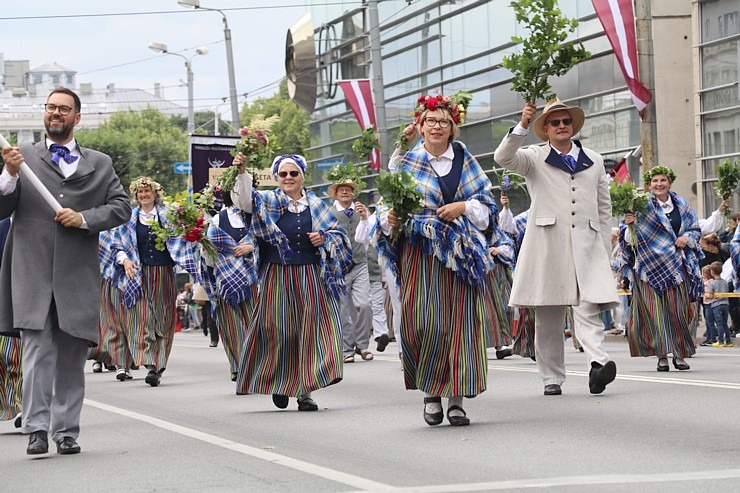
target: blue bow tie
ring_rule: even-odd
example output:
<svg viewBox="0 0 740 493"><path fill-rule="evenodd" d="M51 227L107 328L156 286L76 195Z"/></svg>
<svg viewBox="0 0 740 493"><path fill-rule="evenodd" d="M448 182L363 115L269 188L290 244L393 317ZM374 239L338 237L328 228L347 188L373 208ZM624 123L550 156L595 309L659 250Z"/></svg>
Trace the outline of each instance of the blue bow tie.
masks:
<svg viewBox="0 0 740 493"><path fill-rule="evenodd" d="M570 155L565 155L561 153L560 155L563 160L572 172L575 171L576 165L577 164L575 159Z"/></svg>
<svg viewBox="0 0 740 493"><path fill-rule="evenodd" d="M64 159L64 161L68 164L75 162L79 157L71 155L69 149L64 146L56 144L51 144L49 150L53 153L52 160L53 163L59 165L60 159Z"/></svg>
<svg viewBox="0 0 740 493"><path fill-rule="evenodd" d="M353 215L354 211L351 209L346 209L343 211L347 216L347 217L351 218Z"/></svg>

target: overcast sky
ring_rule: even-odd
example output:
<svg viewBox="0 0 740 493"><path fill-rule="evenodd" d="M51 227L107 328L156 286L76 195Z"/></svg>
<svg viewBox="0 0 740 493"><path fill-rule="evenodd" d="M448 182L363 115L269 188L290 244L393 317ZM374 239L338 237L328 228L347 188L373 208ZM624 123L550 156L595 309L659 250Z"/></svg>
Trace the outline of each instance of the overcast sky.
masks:
<svg viewBox="0 0 740 493"><path fill-rule="evenodd" d="M118 1L84 0L22 0L0 2L0 51L6 60L29 60L31 69L53 61L77 72L77 84L91 82L94 89L104 89L110 82L121 88L140 88L153 92L154 84L159 82L164 88L166 98L187 107L186 72L183 58L158 54L148 48L150 42L165 43L170 51L192 57L197 47L205 46L210 50L207 55L194 57L192 61L194 76L194 104L196 109L214 109L229 92L228 75L222 16L217 12L187 9L178 5L176 0L140 0ZM284 76L284 53L286 32L306 12L304 0L201 0L201 6L222 9L227 17L232 36L237 95L248 93L250 103L255 97L273 95L278 87L274 83ZM137 12L163 12L146 15L90 16L96 14L133 13ZM229 114L228 102L218 109L224 116ZM248 10L223 10L246 7L254 9ZM76 16L63 18L43 18L54 16Z"/></svg>

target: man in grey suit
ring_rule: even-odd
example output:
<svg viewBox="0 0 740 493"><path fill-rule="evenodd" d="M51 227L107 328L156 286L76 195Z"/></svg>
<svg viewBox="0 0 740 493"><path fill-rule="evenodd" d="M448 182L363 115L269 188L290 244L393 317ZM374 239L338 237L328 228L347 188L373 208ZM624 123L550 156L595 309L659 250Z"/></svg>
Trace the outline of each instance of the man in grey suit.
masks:
<svg viewBox="0 0 740 493"><path fill-rule="evenodd" d="M6 166L0 176L0 218L14 217L0 269L0 333L20 333L23 344L23 406L22 433L30 435L27 451L31 455L47 453L49 430L60 454L75 454L81 451L77 442L85 382L84 369L88 348L97 344L100 301L100 274L98 264L98 233L126 222L131 213L128 197L115 172L110 157L99 152L79 147L73 135L74 127L80 122L80 98L68 89L60 88L51 92L45 106L44 122L46 130L45 142L5 148L1 153ZM62 207L56 214L19 171L24 160Z"/></svg>
<svg viewBox="0 0 740 493"><path fill-rule="evenodd" d="M565 376L563 329L567 305L573 306L577 335L588 357L590 393L599 394L616 378L616 366L605 351L603 341L603 326L599 318L600 312L617 306L618 300L610 265L611 241L611 206L602 157L572 138L583 126L585 117L581 108L567 106L555 98L546 105L541 116L535 120L536 106L531 103L524 107L520 123L507 134L494 153L494 160L503 167L525 176L532 201L525 234L519 255L509 304L519 307L533 306L535 310L535 355L539 372L545 386L544 395L560 395ZM520 148L528 133L530 124L544 144Z"/></svg>

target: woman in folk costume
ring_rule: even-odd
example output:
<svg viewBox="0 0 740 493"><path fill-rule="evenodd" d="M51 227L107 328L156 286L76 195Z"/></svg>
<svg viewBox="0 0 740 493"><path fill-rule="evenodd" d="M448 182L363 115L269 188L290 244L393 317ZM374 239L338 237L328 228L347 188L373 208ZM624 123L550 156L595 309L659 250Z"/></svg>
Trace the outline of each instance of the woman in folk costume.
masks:
<svg viewBox="0 0 740 493"><path fill-rule="evenodd" d="M251 175L242 171L246 158L238 153L233 163L241 168L236 187L238 208L252 215L252 230L259 246L260 287L255 309L242 352L237 383L237 393L271 394L274 405L282 409L287 408L290 396L297 397L298 411L315 411L319 408L312 398L312 392L342 380L342 338L339 311L339 298L345 291L344 276L351 264L351 248L349 239L329 207L314 194L303 187L306 164L304 157L290 154L276 157L271 169L280 187L273 191L256 191L252 189Z"/></svg>
<svg viewBox="0 0 740 493"><path fill-rule="evenodd" d="M101 288L101 305L98 330L99 334L99 343L97 347L90 350L89 358L107 367L111 365L116 369L116 380L125 381L133 378L129 370L132 365L132 357L124 334L125 308L121 301L120 291L113 280L116 269L115 255L111 250L116 229L103 231L99 235L99 261L102 279ZM121 365L114 365L114 362L121 362Z"/></svg>
<svg viewBox="0 0 740 493"><path fill-rule="evenodd" d="M22 354L22 345L20 337L0 335L0 421L10 420L15 418L14 423L15 428L21 428L22 376L21 368ZM0 263L6 239L11 225L11 219L7 218L0 221Z"/></svg>
<svg viewBox="0 0 740 493"><path fill-rule="evenodd" d="M166 226L165 208L161 205L164 195L163 186L147 177L140 177L133 181L129 188L135 205L130 221L116 229L111 248L116 258L115 282L121 293L121 299L125 307L124 336L133 361L131 363L134 367L143 366L149 370L144 381L152 387L158 386L172 347L176 322L176 292L174 267L177 263L200 282L200 277L194 255L196 244L175 236L167 237L165 251L156 249L156 237L150 225L156 221L162 226ZM119 357L115 362L116 366L126 368L129 361Z"/></svg>
<svg viewBox="0 0 740 493"><path fill-rule="evenodd" d="M483 287L483 323L486 339L486 346L496 348L497 357L501 350L505 352L509 348L502 348L512 343L512 337L510 333L513 317L513 310L508 306L510 293L512 285L512 269L514 265L514 247L511 238L495 224L488 249L493 259L494 267L487 275Z"/></svg>
<svg viewBox="0 0 740 493"><path fill-rule="evenodd" d="M674 367L679 370L690 370L684 359L696 353L690 330L691 323L695 316L696 305L693 301L699 299L704 290L699 268L699 261L703 256L699 243L701 233L697 216L686 200L670 190L676 176L674 171L664 166L655 166L644 173L644 182L650 185L652 197L647 204L647 214L626 214L620 229L620 244L622 254L617 267L622 276L626 276L629 271L633 272L632 297L630 305L631 316L627 332L631 356L658 356L657 371L669 371L667 355L672 353Z"/></svg>
<svg viewBox="0 0 740 493"><path fill-rule="evenodd" d="M402 295L402 358L406 389L420 389L424 394L424 421L431 426L441 424L444 416L441 397L448 397L447 418L452 426L468 425L470 421L462 407L463 396L476 396L486 389L487 372L486 339L483 328L482 284L494 264L488 250L489 241L484 233L496 218L497 210L491 191L491 183L477 162L461 142L454 141L465 112L464 105L444 96L422 96L417 102L415 125L408 125L403 134L409 142L418 130L423 140L412 150L403 154L397 150L389 167L410 173L417 182L417 190L423 194L423 210L414 214L405 228L408 232L393 243L387 238L393 228L400 227L396 210L385 210L380 213L380 234L373 234L381 260L397 277Z"/></svg>
<svg viewBox="0 0 740 493"><path fill-rule="evenodd" d="M211 302L225 352L230 365L232 381L236 381L243 346L256 301L258 276L256 255L254 251L254 239L250 230L251 220L251 213L242 212L232 202L229 190L221 188L224 206L211 220L207 235L216 248L217 256L212 267Z"/></svg>

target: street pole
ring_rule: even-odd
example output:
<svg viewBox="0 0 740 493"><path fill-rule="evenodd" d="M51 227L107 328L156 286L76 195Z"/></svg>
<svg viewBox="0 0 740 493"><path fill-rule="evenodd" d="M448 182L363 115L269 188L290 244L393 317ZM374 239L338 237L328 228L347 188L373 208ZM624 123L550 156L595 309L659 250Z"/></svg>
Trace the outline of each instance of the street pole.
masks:
<svg viewBox="0 0 740 493"><path fill-rule="evenodd" d="M195 129L194 124L194 112L193 73L190 60L186 60L185 64L187 72L187 79L188 101L188 114L187 131L188 135L192 135Z"/></svg>
<svg viewBox="0 0 740 493"><path fill-rule="evenodd" d="M654 68L654 57L652 31L652 17L651 0L635 0L636 38L637 36L638 66L640 81L651 93L655 95ZM654 96L642 112L641 133L642 170L643 174L648 169L658 163L657 126L655 107L655 100ZM646 191L650 185L645 183Z"/></svg>
<svg viewBox="0 0 740 493"><path fill-rule="evenodd" d="M237 100L234 65L231 34L225 14L219 10L223 17L225 41L227 58L230 91L231 109L232 122L233 130L233 134L237 135L240 129L239 112Z"/></svg>
<svg viewBox="0 0 740 493"><path fill-rule="evenodd" d="M381 160L380 164L381 168L386 169L389 155L385 101L381 51L379 20L377 0L369 0L367 4L368 10L370 50L371 58L371 66L373 74L371 82L375 103L376 123L377 128L375 129L379 134L379 139L381 147Z"/></svg>

